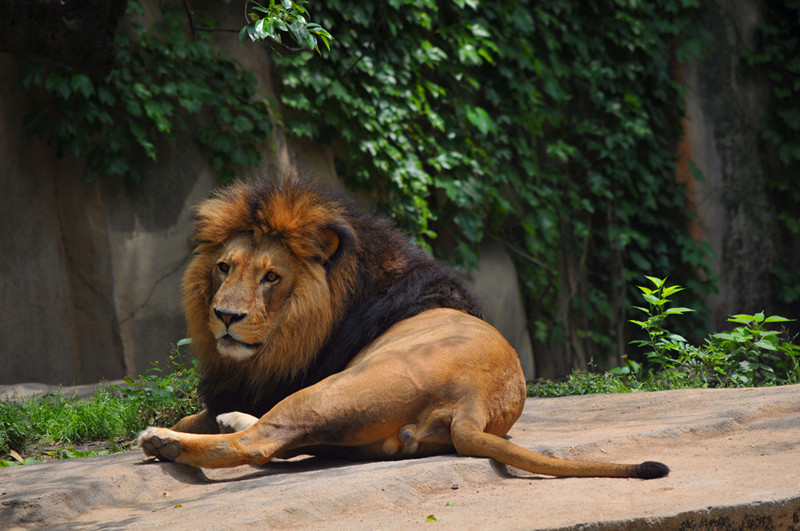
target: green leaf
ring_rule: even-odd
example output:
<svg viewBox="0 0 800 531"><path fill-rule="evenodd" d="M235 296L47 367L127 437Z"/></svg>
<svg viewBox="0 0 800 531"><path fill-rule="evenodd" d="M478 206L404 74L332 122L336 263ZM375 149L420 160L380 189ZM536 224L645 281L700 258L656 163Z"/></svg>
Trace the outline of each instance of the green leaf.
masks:
<svg viewBox="0 0 800 531"><path fill-rule="evenodd" d="M727 341L733 341L734 339L733 335L729 333L723 332L719 332L721 333L716 333L711 336L715 338Z"/></svg>
<svg viewBox="0 0 800 531"><path fill-rule="evenodd" d="M653 305L662 305L667 301L664 301L653 295L644 293L642 296L647 302Z"/></svg>
<svg viewBox="0 0 800 531"><path fill-rule="evenodd" d="M476 243L481 241L483 233L483 220L476 214L466 210L458 212L454 217L454 220L464 236L471 242Z"/></svg>
<svg viewBox="0 0 800 531"><path fill-rule="evenodd" d="M486 110L480 107L474 106L466 106L466 116L469 122L477 128L482 135L488 135L494 128L494 124L490 116Z"/></svg>
<svg viewBox="0 0 800 531"><path fill-rule="evenodd" d="M305 24L298 21L291 23L289 27L290 32L299 46L307 47L307 41L308 33Z"/></svg>
<svg viewBox="0 0 800 531"><path fill-rule="evenodd" d="M249 39L249 29L248 31L249 26L244 26L239 32L239 44L241 45L246 43Z"/></svg>
<svg viewBox="0 0 800 531"><path fill-rule="evenodd" d="M667 278L661 279L654 277L650 276L646 276L646 278L652 282L656 287L657 288L661 288L665 282Z"/></svg>
<svg viewBox="0 0 800 531"><path fill-rule="evenodd" d="M672 307L674 308L669 308L665 310L665 313L670 315L675 314L681 314L689 312L694 312L695 310L691 308L681 307Z"/></svg>
<svg viewBox="0 0 800 531"><path fill-rule="evenodd" d="M768 323L777 322L787 322L794 321L794 319L790 319L775 315L777 316L770 316L765 318L764 322Z"/></svg>
<svg viewBox="0 0 800 531"><path fill-rule="evenodd" d="M665 287L662 292L662 297L667 297L673 294L684 290L685 289L679 286L668 286L670 287Z"/></svg>
<svg viewBox="0 0 800 531"><path fill-rule="evenodd" d="M233 127L235 131L241 133L248 132L252 131L254 127L252 122L248 119L241 115L239 115L234 118L233 123Z"/></svg>
<svg viewBox="0 0 800 531"><path fill-rule="evenodd" d="M767 340L761 340L754 343L754 346L767 350L773 351L777 350L776 346L771 342Z"/></svg>
<svg viewBox="0 0 800 531"><path fill-rule="evenodd" d="M87 99L94 94L95 90L92 82L88 75L84 74L76 74L72 76L70 85L73 92L80 93L83 97Z"/></svg>
<svg viewBox="0 0 800 531"><path fill-rule="evenodd" d="M71 94L71 90L69 82L66 78L55 73L51 73L47 78L45 82L45 87L47 91L56 94L64 100L68 100Z"/></svg>

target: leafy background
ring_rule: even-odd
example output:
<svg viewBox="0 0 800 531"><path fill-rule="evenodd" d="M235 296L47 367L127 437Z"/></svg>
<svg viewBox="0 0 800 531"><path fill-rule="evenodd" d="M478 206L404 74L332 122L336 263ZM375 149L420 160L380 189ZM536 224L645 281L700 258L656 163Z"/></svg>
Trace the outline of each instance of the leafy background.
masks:
<svg viewBox="0 0 800 531"><path fill-rule="evenodd" d="M538 360L549 360L544 374L566 374L570 368L611 367L624 362L634 330L628 312L639 296L635 286L648 273L686 287L676 301L694 310L675 326L687 337L702 338L708 329L709 312L702 301L715 287L708 247L693 240L686 229L694 216L687 206L685 186L675 180L675 150L684 113L683 90L674 77L675 62L702 52L705 33L698 23L699 0L652 2L614 0L545 2L517 0L504 2L397 0L363 3L335 1L303 3L304 29L287 17L285 31L318 52L290 53L287 39L273 51L279 102L271 102L256 90L254 78L217 47L208 32L191 33L181 3L163 3L163 19L151 27L135 24L118 35L117 65L108 77L98 80L62 67L31 62L22 72L23 83L43 103L27 120L27 131L55 142L61 154L86 157L86 180L115 176L137 179L139 160L157 158L157 139L188 129L223 179L245 174L256 163L276 121L295 135L335 148L338 176L370 198L379 213L391 216L427 249L466 270L476 265L481 242L491 237L503 241L517 262ZM779 160L772 177L786 247L798 242L800 196L793 184L800 159L800 59L796 57L799 1L781 1L766 6L760 51L745 59L768 73L780 110L765 127L765 137ZM783 262L775 273L783 303L797 303L800 294L796 263ZM242 40L280 37L281 24L271 26L256 19L241 31ZM296 14L296 3L286 1L261 9L261 15L282 10ZM218 30L217 22L201 11L195 23ZM142 13L138 1L128 2L132 20Z"/></svg>
<svg viewBox="0 0 800 531"><path fill-rule="evenodd" d="M685 229L692 215L687 208L684 187L675 181L675 145L683 112L682 90L670 74L672 58L699 48L703 33L693 25L698 2L475 2L391 1L357 6L347 2L329 2L314 8L314 17L335 36L328 54L276 58L284 88L279 100L292 111L287 123L292 133L320 142L340 145L339 170L350 186L365 189L379 206L423 242L445 240L436 250L464 266L474 266L479 243L486 237L500 237L517 257L538 351L546 350L569 367L586 367L591 360L606 367L619 362L627 350L626 310L636 295L632 284L648 271L666 274L691 290L687 300L697 301L714 287L705 260L708 251L691 239ZM698 302L688 328L699 330L707 326L707 312Z"/></svg>

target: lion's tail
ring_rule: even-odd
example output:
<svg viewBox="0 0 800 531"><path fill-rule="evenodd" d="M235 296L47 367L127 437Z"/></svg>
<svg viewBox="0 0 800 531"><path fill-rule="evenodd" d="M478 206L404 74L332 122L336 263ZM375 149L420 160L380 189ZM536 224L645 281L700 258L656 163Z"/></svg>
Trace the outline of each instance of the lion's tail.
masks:
<svg viewBox="0 0 800 531"><path fill-rule="evenodd" d="M595 462L574 461L549 457L530 451L494 434L486 433L470 425L463 426L453 423L451 430L452 441L457 452L462 455L492 458L502 463L537 474L565 477L623 477L649 479L664 477L669 473L669 468L662 463L649 461L638 464L622 464Z"/></svg>

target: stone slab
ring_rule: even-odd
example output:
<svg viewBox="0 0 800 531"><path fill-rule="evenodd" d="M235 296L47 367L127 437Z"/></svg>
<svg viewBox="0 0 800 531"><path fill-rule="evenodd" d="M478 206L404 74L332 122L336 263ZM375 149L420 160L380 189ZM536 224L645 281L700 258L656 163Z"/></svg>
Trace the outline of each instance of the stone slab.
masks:
<svg viewBox="0 0 800 531"><path fill-rule="evenodd" d="M574 529L781 529L800 528L800 386L753 389L689 390L528 400L522 417L509 434L516 443L560 457L632 462L652 459L665 462L673 469L667 478L648 481L629 479L581 478L556 479L525 473L483 459L446 456L398 462L355 463L307 458L277 461L267 466L204 471L177 464L143 463L138 450L114 455L0 469L0 529L58 528L63 529L237 529L246 527L308 529Z"/></svg>

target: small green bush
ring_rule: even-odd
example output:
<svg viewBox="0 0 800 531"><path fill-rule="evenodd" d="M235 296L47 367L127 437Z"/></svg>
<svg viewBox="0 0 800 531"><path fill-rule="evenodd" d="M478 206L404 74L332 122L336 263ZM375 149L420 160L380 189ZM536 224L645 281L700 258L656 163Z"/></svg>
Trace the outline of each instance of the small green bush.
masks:
<svg viewBox="0 0 800 531"><path fill-rule="evenodd" d="M678 285L668 286L665 279L647 276L653 287L638 286L646 306L633 308L646 314L642 320L630 320L647 334L647 338L631 341L634 346L643 347L643 360L626 358L624 365L605 373L574 371L563 383L543 380L528 384L528 396L543 397L687 388L768 386L800 383L800 348L786 330L769 330L767 325L779 325L793 320L778 316L767 316L763 313L732 315L728 320L739 325L731 330L710 334L700 346L689 343L685 338L666 327L665 320L672 315L679 315L693 311L689 308L670 305L670 297L684 289Z"/></svg>
<svg viewBox="0 0 800 531"><path fill-rule="evenodd" d="M767 330L766 325L788 322L792 320L779 316L765 316L762 311L753 315L743 314L732 315L728 320L740 325L729 331L710 334L701 346L691 345L686 339L664 327L664 320L671 315L679 315L693 310L686 307L669 307L669 296L684 289L679 286L666 286L666 279L647 277L655 288L639 286L644 300L648 303L648 307L634 307L647 315L645 321L631 320L648 334L648 339L632 341L636 345L645 347L647 361L643 365L629 359L625 368L629 374L635 374L640 378L654 378L663 380L668 388L681 387L689 383L693 386L732 387L797 383L800 379L800 349L784 330Z"/></svg>

